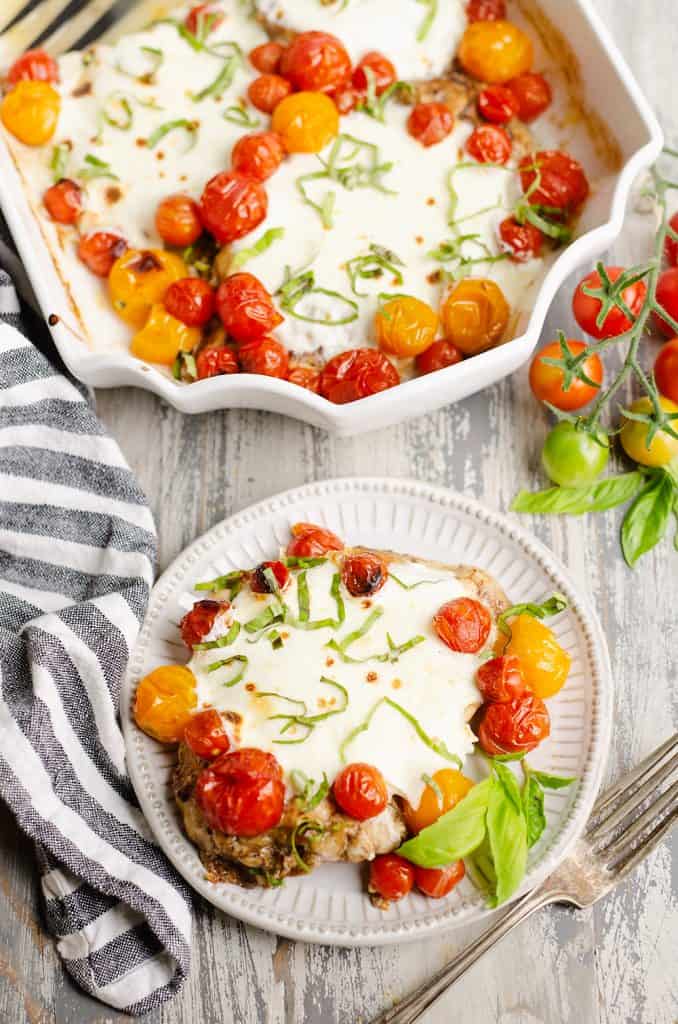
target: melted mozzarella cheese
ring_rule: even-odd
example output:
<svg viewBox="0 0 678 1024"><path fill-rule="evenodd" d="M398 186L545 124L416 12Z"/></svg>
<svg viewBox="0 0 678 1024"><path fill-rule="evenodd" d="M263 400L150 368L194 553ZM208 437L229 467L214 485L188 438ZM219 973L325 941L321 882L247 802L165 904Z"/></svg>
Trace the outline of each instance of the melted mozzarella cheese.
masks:
<svg viewBox="0 0 678 1024"><path fill-rule="evenodd" d="M466 722L481 699L473 679L480 657L453 652L440 641L432 627L433 616L443 603L467 593L466 586L451 573L404 560L392 569L405 584L427 581L407 591L390 578L369 604L348 595L342 585L347 617L341 627L306 630L285 624L276 627L285 637L282 648L276 650L265 636L255 637L242 628L236 641L227 647L194 653L190 666L198 682L199 706L212 706L242 719L235 732L238 744L270 750L278 758L287 779L295 769L319 781L324 772L331 782L343 765L341 750L344 743L346 762L365 761L380 769L391 789L416 805L425 786L423 777L452 764L423 741L409 720L382 699L389 698L413 716L431 740L440 742L462 759L473 750L473 734ZM384 612L367 633L346 649L351 658L362 659L388 651L388 634L398 646L419 635L425 639L392 663L373 660L347 664L326 644L333 639L339 642L362 625L376 608ZM307 571L310 600L310 619L336 618L337 608L330 591L336 566L330 561ZM245 589L233 600L232 617L243 625L259 614L273 599ZM300 724L282 732L287 720L270 716L294 713L323 714L343 707L344 697L338 688L322 681L322 676L335 682L347 692L347 709L317 722L309 736ZM237 655L247 659L245 674L233 687L227 685L243 664L239 661L210 672L209 665ZM298 604L297 578L295 573L282 598L296 616ZM223 621L214 628L210 640L229 631ZM355 734L375 707L368 729ZM303 741L281 745L280 739Z"/></svg>

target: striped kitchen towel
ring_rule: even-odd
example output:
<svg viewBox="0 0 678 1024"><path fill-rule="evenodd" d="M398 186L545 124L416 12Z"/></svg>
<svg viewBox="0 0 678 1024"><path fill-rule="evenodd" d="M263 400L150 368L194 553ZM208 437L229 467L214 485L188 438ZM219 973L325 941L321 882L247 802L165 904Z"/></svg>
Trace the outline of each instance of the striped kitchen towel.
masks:
<svg viewBox="0 0 678 1024"><path fill-rule="evenodd" d="M21 829L36 843L47 922L69 973L86 991L114 1008L141 1015L179 991L190 965L191 894L155 844L138 805L127 773L118 709L121 680L146 609L153 577L156 543L151 513L117 445L105 432L82 394L24 337L17 298L7 274L0 269L0 795L11 808Z"/></svg>

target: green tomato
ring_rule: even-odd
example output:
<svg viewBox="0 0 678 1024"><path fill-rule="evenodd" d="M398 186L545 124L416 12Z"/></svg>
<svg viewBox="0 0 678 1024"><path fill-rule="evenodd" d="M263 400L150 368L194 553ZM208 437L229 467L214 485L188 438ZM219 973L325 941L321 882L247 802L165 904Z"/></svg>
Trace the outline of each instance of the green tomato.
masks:
<svg viewBox="0 0 678 1024"><path fill-rule="evenodd" d="M542 453L542 463L547 474L554 483L566 487L578 487L590 484L602 473L609 459L609 439L605 433L599 432L598 441L590 434L582 430L578 430L574 424L568 421L561 421L551 430L546 439Z"/></svg>

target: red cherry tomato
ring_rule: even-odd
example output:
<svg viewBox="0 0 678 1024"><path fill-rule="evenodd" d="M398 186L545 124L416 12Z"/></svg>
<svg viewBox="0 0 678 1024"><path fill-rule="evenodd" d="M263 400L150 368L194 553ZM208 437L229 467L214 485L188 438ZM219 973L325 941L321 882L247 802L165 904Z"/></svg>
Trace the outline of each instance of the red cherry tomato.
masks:
<svg viewBox="0 0 678 1024"><path fill-rule="evenodd" d="M518 113L518 103L513 93L508 87L500 85L488 86L480 92L477 103L480 116L490 123L503 124L510 120Z"/></svg>
<svg viewBox="0 0 678 1024"><path fill-rule="evenodd" d="M290 579L290 573L286 566L281 561L266 561L257 567L250 575L250 587L255 593L266 594L274 592L265 574L265 570L270 570L273 574L280 590L285 589Z"/></svg>
<svg viewBox="0 0 678 1024"><path fill-rule="evenodd" d="M291 368L288 373L287 378L289 382L297 385L317 394L319 389L320 375L319 371L311 367L300 365Z"/></svg>
<svg viewBox="0 0 678 1024"><path fill-rule="evenodd" d="M223 345L203 348L196 357L197 379L204 379L218 375L239 373L239 365L237 357L234 351L228 347Z"/></svg>
<svg viewBox="0 0 678 1024"><path fill-rule="evenodd" d="M352 349L336 356L327 363L321 374L320 383L320 393L335 404L342 404L354 401L396 386L401 381L398 372L390 361L381 352L371 349Z"/></svg>
<svg viewBox="0 0 678 1024"><path fill-rule="evenodd" d="M539 401L548 403L564 411L576 411L595 399L600 389L577 378L572 380L567 391L563 388L564 374L561 369L544 362L544 358L551 359L562 359L562 354L559 342L552 342L543 348L532 360L529 377L531 390ZM589 379L600 385L603 379L604 371L602 362L598 354L593 354L582 363L582 370ZM583 342L571 339L566 342L568 350L573 357L580 354L588 348Z"/></svg>
<svg viewBox="0 0 678 1024"><path fill-rule="evenodd" d="M523 696L527 688L520 660L516 655L506 655L491 659L480 666L476 674L478 688L485 702L500 703L506 703Z"/></svg>
<svg viewBox="0 0 678 1024"><path fill-rule="evenodd" d="M201 218L205 227L221 245L226 245L244 236L254 229L265 219L268 209L268 200L266 192L261 183L235 171L217 173L207 184L201 196L200 206Z"/></svg>
<svg viewBox="0 0 678 1024"><path fill-rule="evenodd" d="M93 232L82 237L78 247L78 257L87 266L89 270L97 276L104 278L108 277L113 266L120 256L126 252L128 247L126 240L119 235L107 232Z"/></svg>
<svg viewBox="0 0 678 1024"><path fill-rule="evenodd" d="M497 125L481 125L473 131L466 144L467 152L480 163L504 164L509 160L512 150L512 145L510 137L504 129Z"/></svg>
<svg viewBox="0 0 678 1024"><path fill-rule="evenodd" d="M600 326L596 323L601 310L601 300L585 293L585 288L597 289L601 287L601 278L597 270L593 270L581 281L573 296L573 312L579 326L588 334L597 339L615 337L630 329L633 323L617 305L613 306ZM622 291L622 298L635 319L642 307L647 293L646 284L641 280ZM606 267L606 271L611 281L615 282L623 272L623 267Z"/></svg>
<svg viewBox="0 0 678 1024"><path fill-rule="evenodd" d="M230 603L226 601L218 601L210 599L205 599L196 602L191 610L185 614L180 623L180 630L182 638L187 647L191 649L198 643L202 642L203 638L211 631L218 616L225 613L230 607Z"/></svg>
<svg viewBox="0 0 678 1024"><path fill-rule="evenodd" d="M192 8L187 15L185 21L185 25L192 34L197 36L202 39L218 28L224 22L224 14L217 9L210 3L202 3Z"/></svg>
<svg viewBox="0 0 678 1024"><path fill-rule="evenodd" d="M336 90L330 94L333 101L338 110L341 115L346 115L355 110L358 105L362 104L365 98L364 93L349 85Z"/></svg>
<svg viewBox="0 0 678 1024"><path fill-rule="evenodd" d="M678 338L674 338L663 346L658 355L654 365L654 373L657 386L661 394L678 405Z"/></svg>
<svg viewBox="0 0 678 1024"><path fill-rule="evenodd" d="M384 899L395 901L400 900L410 892L413 886L415 877L415 870L412 864L395 853L378 855L370 864L369 889Z"/></svg>
<svg viewBox="0 0 678 1024"><path fill-rule="evenodd" d="M205 325L215 312L215 294L210 284L202 278L189 277L181 279L172 283L165 294L163 302L167 311L174 317L190 327L200 327Z"/></svg>
<svg viewBox="0 0 678 1024"><path fill-rule="evenodd" d="M424 102L416 104L409 117L407 124L408 132L426 148L439 143L452 132L454 125L454 118L449 108L442 103L436 102Z"/></svg>
<svg viewBox="0 0 678 1024"><path fill-rule="evenodd" d="M415 364L419 374L425 374L442 369L460 362L464 358L461 352L451 341L441 340L435 342L415 359Z"/></svg>
<svg viewBox="0 0 678 1024"><path fill-rule="evenodd" d="M541 231L529 222L521 224L513 217L507 217L500 225L499 233L503 248L508 252L512 261L520 263L539 257L541 253L544 237Z"/></svg>
<svg viewBox="0 0 678 1024"><path fill-rule="evenodd" d="M439 899L448 895L452 890L465 876L465 868L463 860L459 860L443 868L431 868L415 867L415 885L425 895L434 899Z"/></svg>
<svg viewBox="0 0 678 1024"><path fill-rule="evenodd" d="M483 712L478 732L478 737L481 748L491 756L528 752L534 749L550 732L550 720L548 711L544 702L533 694L529 693L522 697L506 703L492 703L486 706Z"/></svg>
<svg viewBox="0 0 678 1024"><path fill-rule="evenodd" d="M229 750L230 744L228 736L224 728L223 721L219 712L214 709L209 709L192 715L184 732L184 741L198 757L208 760L212 760Z"/></svg>
<svg viewBox="0 0 678 1024"><path fill-rule="evenodd" d="M665 246L665 252L666 258L670 266L674 267L678 266L678 241L667 234ZM669 224L670 228L678 235L678 212L671 217Z"/></svg>
<svg viewBox="0 0 678 1024"><path fill-rule="evenodd" d="M352 85L361 92L367 92L369 85L368 79L373 80L376 94L381 96L397 79L397 72L391 61L378 51L371 51L363 56L353 71L352 78Z"/></svg>
<svg viewBox="0 0 678 1024"><path fill-rule="evenodd" d="M504 20L506 17L506 0L469 0L467 7L468 22Z"/></svg>
<svg viewBox="0 0 678 1024"><path fill-rule="evenodd" d="M365 763L356 762L346 766L335 779L332 790L335 801L341 810L349 816L361 821L373 818L384 810L388 802L388 793L385 781L377 768Z"/></svg>
<svg viewBox="0 0 678 1024"><path fill-rule="evenodd" d="M520 162L522 190L529 195L530 202L534 204L555 207L560 210L572 211L581 206L589 194L589 184L582 166L575 159L560 151L541 151L524 156Z"/></svg>
<svg viewBox="0 0 678 1024"><path fill-rule="evenodd" d="M345 557L342 568L342 580L349 593L355 597L368 597L378 592L384 585L388 577L388 567L385 562L380 556L370 553L357 553Z"/></svg>
<svg viewBox="0 0 678 1024"><path fill-rule="evenodd" d="M678 321L678 267L663 271L657 284L656 295L657 302L668 315L672 317L674 321ZM663 318L653 312L653 319L657 326L668 338L676 334L676 329Z"/></svg>
<svg viewBox="0 0 678 1024"><path fill-rule="evenodd" d="M297 91L306 91L330 93L343 85L349 80L351 73L351 60L342 43L332 34L316 31L307 31L299 34L290 44L282 56L280 66L281 73Z"/></svg>
<svg viewBox="0 0 678 1024"><path fill-rule="evenodd" d="M550 85L542 75L532 72L525 72L508 82L506 87L513 95L517 109L517 115L524 123L529 123L537 118L552 104L552 93Z"/></svg>
<svg viewBox="0 0 678 1024"><path fill-rule="evenodd" d="M225 833L242 837L251 837L267 831L279 823L284 809L285 789L280 766L273 755L254 748L242 748L222 755L201 772L195 785L195 799L211 827Z"/></svg>
<svg viewBox="0 0 678 1024"><path fill-rule="evenodd" d="M287 555L291 557L310 558L324 556L328 551L342 550L344 546L343 542L331 531L310 523L302 522L294 524L291 528L293 539L287 547Z"/></svg>
<svg viewBox="0 0 678 1024"><path fill-rule="evenodd" d="M60 224L71 225L76 222L83 208L83 195L80 186L75 182L69 179L62 179L45 191L43 198L43 203L52 220Z"/></svg>
<svg viewBox="0 0 678 1024"><path fill-rule="evenodd" d="M284 46L276 42L268 42L257 47L252 50L249 55L249 59L254 68L263 74L268 74L277 73L279 69L281 59L285 49Z"/></svg>
<svg viewBox="0 0 678 1024"><path fill-rule="evenodd" d="M59 79L58 65L54 59L43 50L36 49L27 51L12 64L7 74L7 81L13 85L21 81L29 80L34 81L43 81L49 83L56 83Z"/></svg>
<svg viewBox="0 0 678 1024"><path fill-rule="evenodd" d="M262 74L252 82L248 88L248 97L251 103L259 110L268 114L272 113L279 103L292 92L292 86L286 78L276 74Z"/></svg>
<svg viewBox="0 0 678 1024"><path fill-rule="evenodd" d="M159 203L156 213L155 224L159 235L168 245L183 247L192 245L202 235L202 226L198 204L188 196L181 194L175 194L166 197Z"/></svg>
<svg viewBox="0 0 678 1024"><path fill-rule="evenodd" d="M447 603L441 607L434 617L433 626L440 639L453 651L465 653L476 653L481 650L488 638L491 627L491 616L486 606L471 598L458 598Z"/></svg>
<svg viewBox="0 0 678 1024"><path fill-rule="evenodd" d="M282 344L272 337L262 337L239 345L238 352L242 372L258 374L285 379L289 368L289 352Z"/></svg>
<svg viewBox="0 0 678 1024"><path fill-rule="evenodd" d="M258 278L246 271L230 275L220 286L216 296L217 310L226 330L236 341L244 343L261 339L282 322L283 318L276 309L270 295Z"/></svg>
<svg viewBox="0 0 678 1024"><path fill-rule="evenodd" d="M284 145L280 136L273 132L259 132L249 134L240 138L233 149L231 159L232 167L236 171L249 176L259 181L264 181L273 175L285 158L286 152Z"/></svg>

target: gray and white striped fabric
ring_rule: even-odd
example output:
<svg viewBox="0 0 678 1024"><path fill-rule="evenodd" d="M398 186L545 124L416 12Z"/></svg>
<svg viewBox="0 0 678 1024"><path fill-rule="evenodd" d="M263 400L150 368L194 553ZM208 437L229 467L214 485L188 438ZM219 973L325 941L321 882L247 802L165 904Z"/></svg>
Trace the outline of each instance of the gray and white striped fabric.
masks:
<svg viewBox="0 0 678 1024"><path fill-rule="evenodd" d="M0 795L11 808L20 827L35 841L48 922L67 970L82 988L109 1005L136 1015L146 1012L179 991L190 965L191 894L154 843L126 773L124 745L117 717L120 683L145 610L153 577L156 543L151 513L117 445L105 432L82 394L21 332L20 307L8 276L0 269Z"/></svg>

